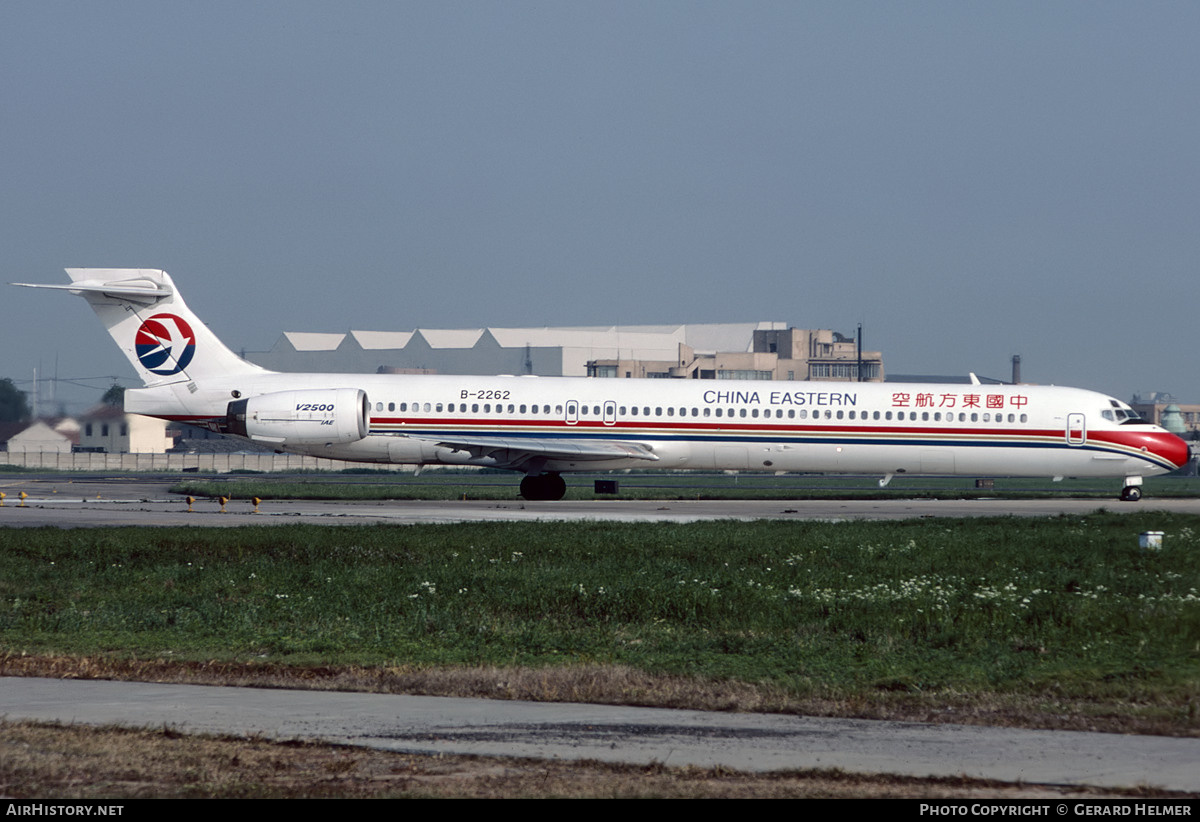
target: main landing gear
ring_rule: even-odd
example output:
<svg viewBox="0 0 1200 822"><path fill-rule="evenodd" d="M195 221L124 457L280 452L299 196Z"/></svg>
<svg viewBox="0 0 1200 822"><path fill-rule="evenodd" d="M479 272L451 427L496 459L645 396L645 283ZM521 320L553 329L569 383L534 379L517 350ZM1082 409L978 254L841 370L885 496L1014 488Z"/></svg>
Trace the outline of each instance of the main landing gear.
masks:
<svg viewBox="0 0 1200 822"><path fill-rule="evenodd" d="M546 473L538 475L529 474L522 478L520 485L520 495L529 501L554 501L562 499L566 490L566 484L559 473Z"/></svg>

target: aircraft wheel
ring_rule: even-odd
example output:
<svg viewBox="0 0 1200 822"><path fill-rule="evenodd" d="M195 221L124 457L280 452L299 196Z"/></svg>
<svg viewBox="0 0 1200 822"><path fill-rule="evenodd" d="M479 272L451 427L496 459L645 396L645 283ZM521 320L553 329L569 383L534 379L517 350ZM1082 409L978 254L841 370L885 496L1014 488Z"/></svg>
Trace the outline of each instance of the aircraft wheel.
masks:
<svg viewBox="0 0 1200 822"><path fill-rule="evenodd" d="M1121 491L1120 499L1124 501L1136 501L1141 500L1142 492L1139 486L1127 486Z"/></svg>
<svg viewBox="0 0 1200 822"><path fill-rule="evenodd" d="M554 501L562 499L565 494L566 485L560 474L552 473L537 475L526 475L520 482L520 495L529 501Z"/></svg>
<svg viewBox="0 0 1200 822"><path fill-rule="evenodd" d="M519 491L520 496L528 500L538 499L537 493L539 484L537 476L531 475L526 475L521 479Z"/></svg>

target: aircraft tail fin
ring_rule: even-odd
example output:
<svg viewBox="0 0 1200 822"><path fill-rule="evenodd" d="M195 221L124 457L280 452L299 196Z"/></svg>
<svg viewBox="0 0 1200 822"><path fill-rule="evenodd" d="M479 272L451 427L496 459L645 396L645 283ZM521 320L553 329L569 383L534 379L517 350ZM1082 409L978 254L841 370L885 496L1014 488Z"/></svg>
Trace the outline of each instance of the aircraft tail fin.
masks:
<svg viewBox="0 0 1200 822"><path fill-rule="evenodd" d="M206 378L269 373L264 369L237 356L212 333L186 305L166 271L148 269L67 268L70 285L16 284L28 287L64 290L86 299L146 385L153 386L182 382L195 382Z"/></svg>

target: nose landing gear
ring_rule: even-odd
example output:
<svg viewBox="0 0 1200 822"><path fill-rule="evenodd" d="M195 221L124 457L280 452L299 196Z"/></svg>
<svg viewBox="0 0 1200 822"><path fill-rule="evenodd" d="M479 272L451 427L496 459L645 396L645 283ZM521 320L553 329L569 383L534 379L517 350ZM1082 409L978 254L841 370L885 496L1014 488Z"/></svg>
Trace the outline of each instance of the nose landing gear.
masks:
<svg viewBox="0 0 1200 822"><path fill-rule="evenodd" d="M1141 484L1142 486L1142 477L1125 477L1125 485L1121 492L1120 497L1121 501L1131 501L1135 502L1141 499L1142 495Z"/></svg>

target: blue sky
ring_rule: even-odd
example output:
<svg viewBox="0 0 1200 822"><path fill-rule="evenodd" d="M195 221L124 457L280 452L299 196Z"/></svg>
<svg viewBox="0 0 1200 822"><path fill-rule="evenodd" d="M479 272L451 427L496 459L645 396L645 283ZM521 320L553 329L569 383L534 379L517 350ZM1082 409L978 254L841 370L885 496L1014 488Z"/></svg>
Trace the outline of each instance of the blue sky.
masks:
<svg viewBox="0 0 1200 822"><path fill-rule="evenodd" d="M233 349L268 349L282 331L771 320L851 332L860 321L891 373L1008 375L1011 354L1021 353L1027 381L1080 385L1121 396L1157 389L1200 403L1199 371L1192 363L1200 240L1199 5L1189 2L527 2L71 2L8 0L0 5L0 270L4 281L66 282L66 266L154 267L169 270L194 309ZM3 286L0 306L1 375L28 381L34 368L63 377L133 375L81 299Z"/></svg>

